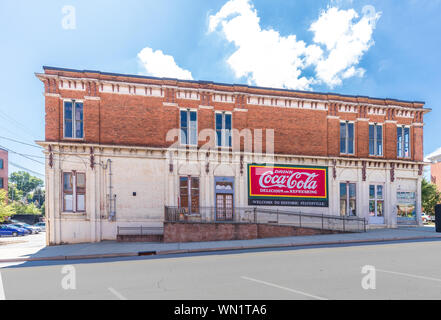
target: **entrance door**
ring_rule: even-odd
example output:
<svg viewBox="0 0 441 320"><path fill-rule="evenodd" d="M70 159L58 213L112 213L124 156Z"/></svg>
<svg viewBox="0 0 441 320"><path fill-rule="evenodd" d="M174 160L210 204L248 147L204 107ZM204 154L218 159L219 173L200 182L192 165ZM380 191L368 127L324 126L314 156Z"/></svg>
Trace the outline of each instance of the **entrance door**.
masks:
<svg viewBox="0 0 441 320"><path fill-rule="evenodd" d="M383 185L369 185L369 222L371 224L384 224L384 189Z"/></svg>
<svg viewBox="0 0 441 320"><path fill-rule="evenodd" d="M216 220L219 221L229 221L233 220L233 195L231 194L216 194Z"/></svg>

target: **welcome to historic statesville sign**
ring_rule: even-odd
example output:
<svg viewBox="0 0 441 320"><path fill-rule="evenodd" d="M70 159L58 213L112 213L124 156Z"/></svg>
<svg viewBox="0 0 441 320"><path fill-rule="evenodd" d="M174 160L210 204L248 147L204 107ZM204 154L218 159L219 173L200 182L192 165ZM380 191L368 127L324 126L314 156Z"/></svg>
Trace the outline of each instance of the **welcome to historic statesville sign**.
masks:
<svg viewBox="0 0 441 320"><path fill-rule="evenodd" d="M328 175L328 171L327 167L323 167L280 165L270 165L248 164L248 205L276 206L293 206L316 207L328 207L328 185L327 181Z"/></svg>

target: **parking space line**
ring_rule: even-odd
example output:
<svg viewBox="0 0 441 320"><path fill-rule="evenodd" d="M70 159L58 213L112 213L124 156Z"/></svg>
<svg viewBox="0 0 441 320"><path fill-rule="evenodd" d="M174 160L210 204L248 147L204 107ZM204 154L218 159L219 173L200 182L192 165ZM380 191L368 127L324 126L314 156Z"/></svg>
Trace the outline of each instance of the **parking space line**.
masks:
<svg viewBox="0 0 441 320"><path fill-rule="evenodd" d="M114 289L110 287L107 289L119 299L122 300L127 300L127 298L126 298Z"/></svg>
<svg viewBox="0 0 441 320"><path fill-rule="evenodd" d="M411 274L398 272L386 270L380 269L376 269L376 271L392 274L403 276L405 276L413 278L426 280L433 281L441 282L441 279L434 278L430 277L423 276Z"/></svg>
<svg viewBox="0 0 441 320"><path fill-rule="evenodd" d="M326 298L310 294L297 290L285 287L272 283L256 279L244 276L241 276L242 279L251 281L269 286L284 290L309 297L314 299L323 300L329 300Z"/></svg>
<svg viewBox="0 0 441 320"><path fill-rule="evenodd" d="M2 278L1 272L0 274L0 300L6 300L4 289Z"/></svg>

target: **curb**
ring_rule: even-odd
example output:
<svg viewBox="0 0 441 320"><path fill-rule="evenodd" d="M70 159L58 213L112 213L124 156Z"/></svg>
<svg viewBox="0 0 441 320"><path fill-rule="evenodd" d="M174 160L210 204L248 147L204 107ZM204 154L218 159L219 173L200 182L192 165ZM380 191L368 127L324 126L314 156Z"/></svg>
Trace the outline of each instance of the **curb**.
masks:
<svg viewBox="0 0 441 320"><path fill-rule="evenodd" d="M24 258L0 259L0 263L19 262L46 261L78 260L107 258L130 257L153 255L167 255L178 254L211 252L232 251L255 249L283 248L296 247L301 247L346 244L354 244L380 242L387 242L413 240L425 240L432 239L441 241L441 237L425 236L417 236L415 237L406 237L382 238L359 240L343 240L318 242L296 243L267 244L226 247L188 249L164 250L137 252L116 253L106 254L76 255L44 257Z"/></svg>

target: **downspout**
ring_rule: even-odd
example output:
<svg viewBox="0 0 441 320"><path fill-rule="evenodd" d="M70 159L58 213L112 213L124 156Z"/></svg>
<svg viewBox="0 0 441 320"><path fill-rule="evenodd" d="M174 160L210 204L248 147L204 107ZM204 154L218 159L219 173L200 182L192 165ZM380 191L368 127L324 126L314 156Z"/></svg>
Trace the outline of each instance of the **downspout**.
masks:
<svg viewBox="0 0 441 320"><path fill-rule="evenodd" d="M112 207L113 198L115 197L115 201L116 201L116 196L117 195L113 196L112 191L112 180L111 159L108 159L107 162L107 166L109 170L109 221L114 221L116 212L115 211L115 202Z"/></svg>

